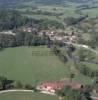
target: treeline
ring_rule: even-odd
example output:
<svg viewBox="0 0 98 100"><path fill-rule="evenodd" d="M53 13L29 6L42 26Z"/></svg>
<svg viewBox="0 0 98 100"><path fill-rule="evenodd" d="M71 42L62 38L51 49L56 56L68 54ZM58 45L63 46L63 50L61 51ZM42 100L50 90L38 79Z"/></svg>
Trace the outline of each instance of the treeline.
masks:
<svg viewBox="0 0 98 100"><path fill-rule="evenodd" d="M43 19L42 19L38 20L38 22L39 27L41 27L43 29L48 29L52 27L56 28L57 29L64 29L64 25L61 23L55 20Z"/></svg>
<svg viewBox="0 0 98 100"><path fill-rule="evenodd" d="M43 29L51 27L60 28L64 29L62 28L64 28L63 24L54 20L44 19L40 19L38 20L26 17L21 15L20 12L19 12L15 10L0 10L0 31L5 30L9 30L16 29L22 26L30 26L37 25L35 26Z"/></svg>
<svg viewBox="0 0 98 100"><path fill-rule="evenodd" d="M0 90L2 91L3 90L16 89L24 89L31 90L36 92L37 90L35 85L28 84L24 84L20 81L17 81L11 80L4 76L0 76Z"/></svg>
<svg viewBox="0 0 98 100"><path fill-rule="evenodd" d="M56 91L57 94L61 97L62 97L63 100L91 100L90 97L90 96L89 92L85 91L84 92L81 88L81 90L77 90L73 89L70 87L65 87L61 89Z"/></svg>
<svg viewBox="0 0 98 100"><path fill-rule="evenodd" d="M91 69L85 65L84 64L80 64L79 69L80 73L84 75L92 78L97 77L98 73L98 70L93 70Z"/></svg>
<svg viewBox="0 0 98 100"><path fill-rule="evenodd" d="M64 63L66 63L68 60L65 54L64 56L64 53L61 53L63 52L56 47L58 46L54 46L51 48L53 53L57 56L58 56L59 59Z"/></svg>
<svg viewBox="0 0 98 100"><path fill-rule="evenodd" d="M19 32L15 35L4 34L0 34L0 47L3 48L11 47L22 46L34 46L45 45L49 45L50 41L50 40L46 35L42 36L39 36L37 32L33 31L35 32L30 33L26 32Z"/></svg>
<svg viewBox="0 0 98 100"><path fill-rule="evenodd" d="M77 9L80 10L84 10L89 9L98 8L98 6L96 5L91 4L93 5L91 5L85 4L87 5L81 5L77 6ZM98 2L94 2L94 4L96 4Z"/></svg>
<svg viewBox="0 0 98 100"><path fill-rule="evenodd" d="M89 16L87 15L83 16L82 16L78 18L70 17L64 18L64 22L68 25L75 25L84 20Z"/></svg>
<svg viewBox="0 0 98 100"><path fill-rule="evenodd" d="M8 30L18 28L21 26L25 25L30 24L31 21L32 23L32 19L28 19L28 18L21 16L21 15L18 11L14 10L0 10L0 31L4 30Z"/></svg>
<svg viewBox="0 0 98 100"><path fill-rule="evenodd" d="M37 0L37 4L38 3L46 5L59 5L63 4L65 0Z"/></svg>

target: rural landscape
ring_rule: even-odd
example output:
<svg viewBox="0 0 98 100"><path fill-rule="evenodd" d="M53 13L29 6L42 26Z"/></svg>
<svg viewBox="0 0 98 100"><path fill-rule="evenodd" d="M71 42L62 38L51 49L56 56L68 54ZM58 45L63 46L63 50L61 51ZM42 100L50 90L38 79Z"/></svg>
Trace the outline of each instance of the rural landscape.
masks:
<svg viewBox="0 0 98 100"><path fill-rule="evenodd" d="M0 100L98 100L98 0L0 0Z"/></svg>

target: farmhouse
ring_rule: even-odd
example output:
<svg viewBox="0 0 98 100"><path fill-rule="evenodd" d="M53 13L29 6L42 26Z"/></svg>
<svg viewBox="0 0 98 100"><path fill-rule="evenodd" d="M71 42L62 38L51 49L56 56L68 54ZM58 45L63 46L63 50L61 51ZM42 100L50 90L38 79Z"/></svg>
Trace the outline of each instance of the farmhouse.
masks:
<svg viewBox="0 0 98 100"><path fill-rule="evenodd" d="M30 27L26 28L23 28L24 33L25 32L30 32L28 33L32 32L32 28Z"/></svg>
<svg viewBox="0 0 98 100"><path fill-rule="evenodd" d="M41 30L39 33L39 35L44 35L44 34L50 37L53 36L57 35L56 34L56 32L51 30Z"/></svg>
<svg viewBox="0 0 98 100"><path fill-rule="evenodd" d="M39 90L48 92L55 93L56 88L57 89L60 89L64 87L65 86L64 82L44 82L40 83L37 87L38 91Z"/></svg>
<svg viewBox="0 0 98 100"><path fill-rule="evenodd" d="M38 90L44 91L52 93L55 93L55 90L60 89L61 89L66 86L68 86L72 88L73 89L77 89L75 90L81 89L82 85L79 83L72 82L68 81L61 81L59 82L41 82L37 87Z"/></svg>

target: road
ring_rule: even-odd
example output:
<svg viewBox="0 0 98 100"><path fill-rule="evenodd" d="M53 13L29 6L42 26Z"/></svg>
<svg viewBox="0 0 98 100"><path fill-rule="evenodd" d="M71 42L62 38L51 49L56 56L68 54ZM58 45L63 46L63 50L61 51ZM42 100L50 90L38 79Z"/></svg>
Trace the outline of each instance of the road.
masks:
<svg viewBox="0 0 98 100"><path fill-rule="evenodd" d="M69 45L77 46L76 47L84 48L93 52L94 53L98 54L98 51L93 49L87 45L80 44L69 42L62 42Z"/></svg>
<svg viewBox="0 0 98 100"><path fill-rule="evenodd" d="M12 92L32 92L33 93L35 91L31 90L25 90L19 89L16 89L12 90L4 90L0 91L0 95L1 94Z"/></svg>

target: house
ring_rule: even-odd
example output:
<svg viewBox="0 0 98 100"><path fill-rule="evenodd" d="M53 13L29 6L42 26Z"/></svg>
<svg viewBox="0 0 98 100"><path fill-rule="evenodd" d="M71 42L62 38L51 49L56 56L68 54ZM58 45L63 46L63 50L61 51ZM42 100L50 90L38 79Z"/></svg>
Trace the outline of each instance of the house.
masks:
<svg viewBox="0 0 98 100"><path fill-rule="evenodd" d="M60 41L64 40L63 39L63 37L58 36L54 36L54 39Z"/></svg>
<svg viewBox="0 0 98 100"><path fill-rule="evenodd" d="M60 89L61 89L66 86L68 86L72 88L72 89L76 89L77 90L81 89L82 85L79 83L67 81L61 81L59 82L41 82L41 83L37 85L37 89L43 91L53 93L55 94L55 90Z"/></svg>
<svg viewBox="0 0 98 100"><path fill-rule="evenodd" d="M78 39L77 36L73 35L74 36L70 36L69 41L73 43L77 42Z"/></svg>
<svg viewBox="0 0 98 100"><path fill-rule="evenodd" d="M27 32L31 33L33 29L30 27L26 28L21 29L25 32Z"/></svg>
<svg viewBox="0 0 98 100"><path fill-rule="evenodd" d="M37 87L38 91L39 90L48 92L55 93L56 88L57 89L60 89L64 87L65 86L64 82L44 82L40 83Z"/></svg>
<svg viewBox="0 0 98 100"><path fill-rule="evenodd" d="M55 35L57 33L55 31L49 30L41 30L39 33L39 35L44 35L44 34L50 37Z"/></svg>

